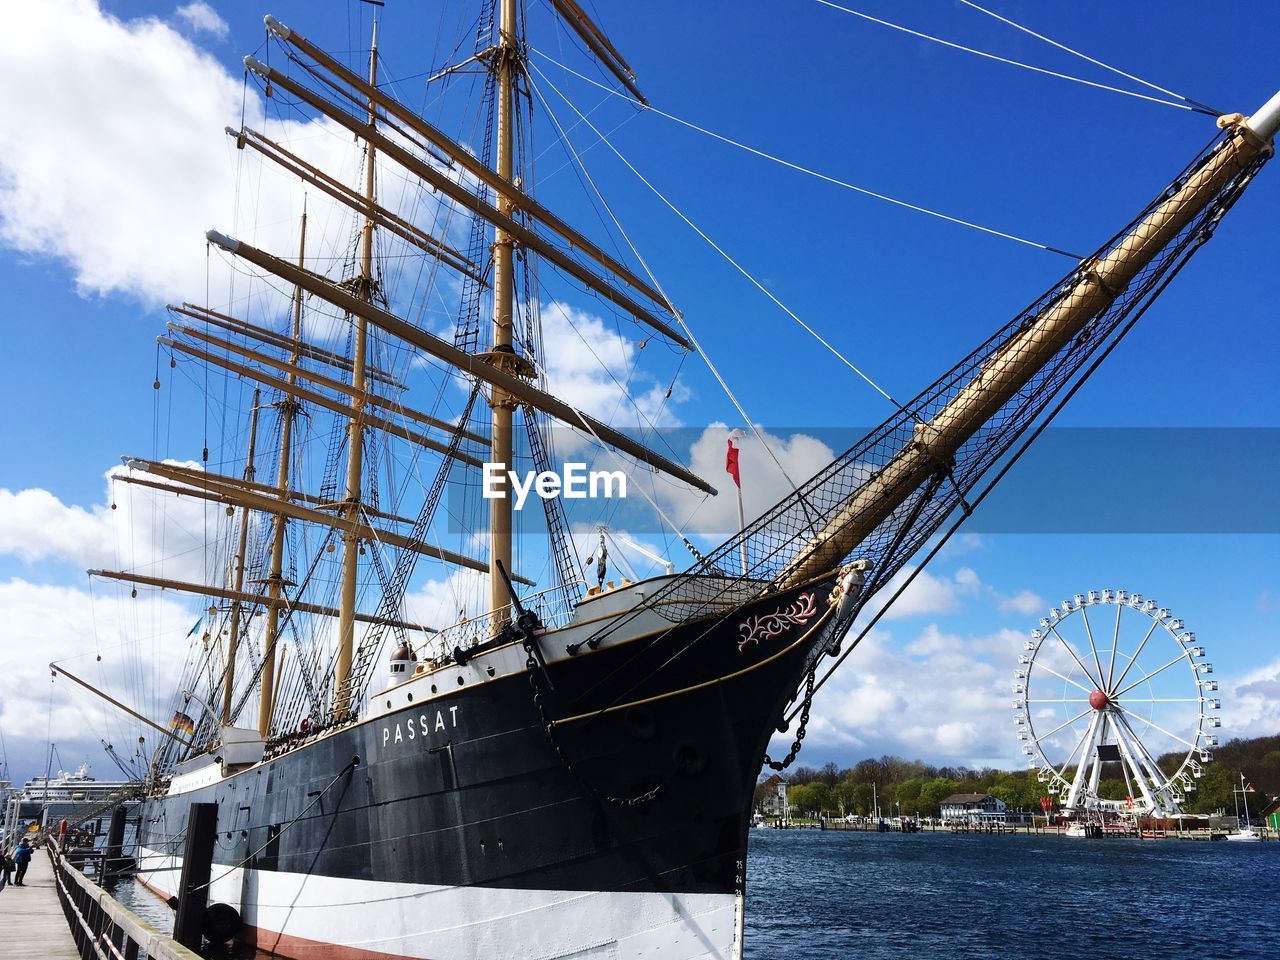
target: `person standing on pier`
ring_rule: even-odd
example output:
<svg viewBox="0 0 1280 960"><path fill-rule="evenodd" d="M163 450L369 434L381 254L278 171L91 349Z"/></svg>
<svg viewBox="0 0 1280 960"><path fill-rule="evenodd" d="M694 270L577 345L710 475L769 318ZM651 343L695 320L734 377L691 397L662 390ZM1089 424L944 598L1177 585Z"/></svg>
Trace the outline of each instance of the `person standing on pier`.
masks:
<svg viewBox="0 0 1280 960"><path fill-rule="evenodd" d="M24 878L32 857L33 849L29 842L24 838L19 844L15 852L14 859L17 870L14 880L15 887L24 885Z"/></svg>
<svg viewBox="0 0 1280 960"><path fill-rule="evenodd" d="M0 890L1 892L10 881L15 862L9 857L7 851L0 850Z"/></svg>

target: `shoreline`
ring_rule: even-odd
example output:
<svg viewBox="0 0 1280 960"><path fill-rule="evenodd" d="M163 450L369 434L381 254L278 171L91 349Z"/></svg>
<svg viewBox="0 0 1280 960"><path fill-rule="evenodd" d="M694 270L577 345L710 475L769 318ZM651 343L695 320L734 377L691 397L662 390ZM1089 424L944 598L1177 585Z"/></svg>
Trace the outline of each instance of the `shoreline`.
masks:
<svg viewBox="0 0 1280 960"><path fill-rule="evenodd" d="M887 819L878 822L874 820L845 821L837 820L823 822L800 820L752 825L752 830L803 830L870 833L912 833L993 836L1050 836L1067 837L1067 825L1052 826L1001 823L947 824L909 822L906 828ZM1226 841L1228 832L1203 828L1172 830L1141 830L1137 828L1106 829L1098 839L1110 838L1156 840L1173 839L1204 841ZM1258 829L1261 843L1280 840L1280 831L1264 827Z"/></svg>

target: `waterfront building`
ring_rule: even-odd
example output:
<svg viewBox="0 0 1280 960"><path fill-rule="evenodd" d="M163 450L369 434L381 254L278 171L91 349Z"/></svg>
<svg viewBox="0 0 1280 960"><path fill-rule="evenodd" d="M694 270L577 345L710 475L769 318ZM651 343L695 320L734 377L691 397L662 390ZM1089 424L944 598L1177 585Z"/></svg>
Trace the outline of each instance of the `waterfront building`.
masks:
<svg viewBox="0 0 1280 960"><path fill-rule="evenodd" d="M767 818L776 817L788 817L788 796L787 792L788 784L775 774L765 781L765 785L770 788L765 793L759 807L759 812Z"/></svg>
<svg viewBox="0 0 1280 960"><path fill-rule="evenodd" d="M1272 800L1268 805L1264 807L1259 817L1260 822L1270 829L1280 831L1280 796Z"/></svg>
<svg viewBox="0 0 1280 960"><path fill-rule="evenodd" d="M955 821L971 823L1003 823L1006 819L1006 805L1003 800L989 794L955 794L947 797L941 801L941 816L944 821Z"/></svg>

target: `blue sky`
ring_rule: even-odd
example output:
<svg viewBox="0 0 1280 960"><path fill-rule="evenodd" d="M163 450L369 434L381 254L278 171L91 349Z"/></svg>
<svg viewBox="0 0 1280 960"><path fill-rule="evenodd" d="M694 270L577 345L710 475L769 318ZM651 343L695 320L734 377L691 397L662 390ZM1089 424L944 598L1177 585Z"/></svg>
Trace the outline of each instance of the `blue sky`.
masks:
<svg viewBox="0 0 1280 960"><path fill-rule="evenodd" d="M882 193L1071 251L1090 252L1157 192L1215 133L1212 118L1019 70L887 30L811 1L620 4L598 1L595 9L656 107L767 151ZM949 676L922 637L951 636L972 661L970 681L984 695L1013 672L1001 631L1025 632L1047 606L1080 590L1117 585L1165 600L1199 632L1221 674L1242 688L1224 703L1224 732L1275 733L1279 668L1280 556L1275 535L979 535L942 554L915 606L891 622L863 664L856 653L820 708L824 721L805 758L847 761L885 750L952 762L1015 762L1002 698L989 725L980 704L948 701ZM1067 259L903 210L814 180L630 107L535 56L550 81L584 111L662 192L795 311L896 396L913 394L1072 266ZM200 233L175 238L137 218L83 222L52 209L47 231L29 206L32 175L0 162L0 271L9 415L0 420L0 490L47 490L70 539L103 500L103 474L124 454L154 450L153 381L162 316L155 291L101 290L71 253L75 230L97 230L123 244L156 243L159 259L176 243L202 254ZM1266 168L1214 238L1061 417L1061 424L1094 427L1280 427L1275 401L1280 340L1272 277L1280 252L1280 175ZM600 145L585 152L587 164L651 265L757 423L793 431L879 422L889 406L731 269ZM1222 7L1199 4L992 3L993 9L1116 66L1227 111L1250 112L1280 86L1280 8L1262 1ZM270 12L330 50L363 47L371 8L353 1L213 3L222 24L176 13L177 3L69 0L48 6L73 24L98 25L113 17L141 43L196 46L238 85L240 57L262 44L261 14ZM1142 90L950 0L857 0L848 6L996 54ZM8 677L1 718L11 759L28 775L45 747L28 698L50 657L91 650L88 638L13 621L0 629L0 657ZM464 4L391 1L384 12L383 53L393 77L411 78L432 66L438 24L453 29ZM16 598L26 585L84 591L84 551L23 549L29 518L0 516L0 576ZM92 30L44 45L19 28L0 41L0 61L26 42L25 56L74 95L77 83L110 85L132 67L126 59L92 59ZM541 197L598 237L604 232L549 129L542 127ZM679 421L694 426L742 420L698 361L682 370ZM38 142L48 131L75 124L74 97L52 97L32 114L6 96L0 127ZM168 134L145 126L157 102L110 100L110 130L165 154ZM106 140L69 173L73 195L93 173L126 180L137 172ZM969 722L973 729L951 737L906 731L913 687L933 692L938 724ZM542 5L531 4L531 45L590 74L582 58L562 45ZM1175 448L1148 469L1184 473L1211 490L1219 476L1242 465L1185 460ZM178 74L153 97L204 108ZM1142 500L1142 471L1103 489ZM95 760L93 739L69 729L64 739ZM845 708L875 702L872 688L900 692L875 711ZM202 225L230 226L230 212L213 208ZM413 102L421 101L420 77L399 88ZM31 73L5 81L36 92ZM159 31L138 30L138 18L156 18ZM1274 499L1255 506L1274 520ZM103 73L78 78L86 62Z"/></svg>

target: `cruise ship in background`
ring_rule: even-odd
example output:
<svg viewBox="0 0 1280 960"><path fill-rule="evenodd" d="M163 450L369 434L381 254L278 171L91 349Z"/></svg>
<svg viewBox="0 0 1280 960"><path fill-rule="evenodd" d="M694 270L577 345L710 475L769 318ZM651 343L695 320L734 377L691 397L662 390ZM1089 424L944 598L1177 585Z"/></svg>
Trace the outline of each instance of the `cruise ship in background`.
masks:
<svg viewBox="0 0 1280 960"><path fill-rule="evenodd" d="M54 776L35 776L20 788L13 787L10 781L0 781L0 799L3 803L3 818L0 822L0 846L10 848L31 823L53 824L74 814L83 819L85 810L96 804L109 805L136 792L137 783L125 780L99 780L90 775L90 763L84 762L73 772L59 770Z"/></svg>

